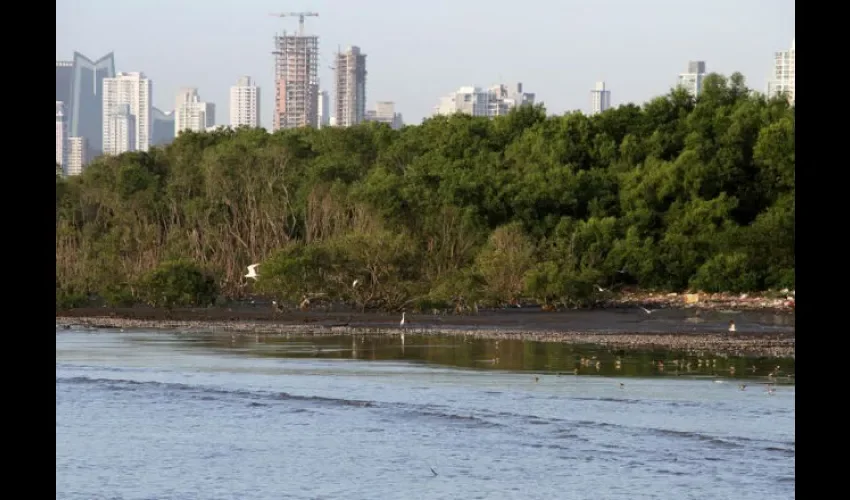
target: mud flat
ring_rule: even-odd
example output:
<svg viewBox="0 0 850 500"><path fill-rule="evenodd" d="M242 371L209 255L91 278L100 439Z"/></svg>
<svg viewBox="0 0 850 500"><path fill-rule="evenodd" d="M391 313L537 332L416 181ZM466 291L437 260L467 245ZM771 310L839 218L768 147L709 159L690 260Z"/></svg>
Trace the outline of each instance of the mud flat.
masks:
<svg viewBox="0 0 850 500"><path fill-rule="evenodd" d="M341 312L301 312L275 313L264 307L256 307L167 310L135 307L123 309L89 308L57 313L56 328L166 329L183 333L202 332L227 332L231 334L302 335L397 335L402 333L426 335L453 335L476 338L593 344L619 349L666 349L720 355L795 358L795 335L792 315L774 313L745 313L726 315L717 313L697 323L688 323L692 311L662 310L650 315L634 310L601 310L558 312L526 311L490 311L475 315L406 315L405 327L399 326L400 315ZM730 317L739 325L735 334L726 331Z"/></svg>

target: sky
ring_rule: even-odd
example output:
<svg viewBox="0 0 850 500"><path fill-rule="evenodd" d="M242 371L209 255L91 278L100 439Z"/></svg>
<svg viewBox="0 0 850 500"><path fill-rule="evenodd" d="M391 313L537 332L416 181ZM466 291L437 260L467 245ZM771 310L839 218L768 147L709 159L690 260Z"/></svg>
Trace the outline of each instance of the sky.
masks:
<svg viewBox="0 0 850 500"><path fill-rule="evenodd" d="M180 87L197 87L202 100L216 103L216 124L229 123L229 88L244 74L255 79L261 90L261 125L271 129L273 106L273 36L298 29L298 19L272 17L271 12L314 11L320 16L305 18L305 31L319 36L320 88L334 95L331 65L337 49L357 45L367 56L367 110L377 101L394 101L406 124L417 124L431 113L440 98L462 86L522 82L525 92L534 92L550 114L590 109L590 90L596 81L605 81L613 104L642 103L669 90L691 60L705 60L708 72L743 73L750 88L765 91L775 51L788 50L795 35L795 0L705 0L694 2L675 0L433 0L427 1L399 0L170 0L56 0L56 59L69 61L76 50L93 60L114 51L117 72L141 71L153 81L153 105L164 111L171 110Z"/></svg>

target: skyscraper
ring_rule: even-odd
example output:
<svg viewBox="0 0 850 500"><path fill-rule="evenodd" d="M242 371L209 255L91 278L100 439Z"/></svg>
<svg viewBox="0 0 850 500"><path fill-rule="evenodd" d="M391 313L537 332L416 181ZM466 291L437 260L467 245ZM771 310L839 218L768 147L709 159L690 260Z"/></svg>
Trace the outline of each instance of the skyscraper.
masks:
<svg viewBox="0 0 850 500"><path fill-rule="evenodd" d="M73 77L73 61L60 61L56 60L56 101L64 103L64 106L70 114L71 107L70 105L71 101Z"/></svg>
<svg viewBox="0 0 850 500"><path fill-rule="evenodd" d="M103 79L103 126L102 137L104 153L116 155L128 151L148 151L151 139L151 117L152 83L143 73L136 72L118 73L115 77ZM130 134L128 139L126 134Z"/></svg>
<svg viewBox="0 0 850 500"><path fill-rule="evenodd" d="M774 54L774 60L772 77L768 85L768 95L772 97L781 94L785 94L791 106L795 104L795 39L792 39L790 50L784 51L779 51Z"/></svg>
<svg viewBox="0 0 850 500"><path fill-rule="evenodd" d="M155 107L152 107L151 134L151 146L163 146L171 143L175 136L175 115L174 111L164 112Z"/></svg>
<svg viewBox="0 0 850 500"><path fill-rule="evenodd" d="M64 112L64 103L56 100L56 164L59 165L63 172L67 165L67 130Z"/></svg>
<svg viewBox="0 0 850 500"><path fill-rule="evenodd" d="M197 88L184 88L179 92L175 102L175 137L179 136L184 130L188 130L196 132L205 132L209 128L215 126L215 108L214 104L201 101L198 92Z"/></svg>
<svg viewBox="0 0 850 500"><path fill-rule="evenodd" d="M260 102L260 90L255 84L249 76L243 76L238 80L236 85L231 87L230 92L230 126L234 128L242 126L246 126L256 128L260 126L259 116Z"/></svg>
<svg viewBox="0 0 850 500"><path fill-rule="evenodd" d="M317 128L326 127L330 125L330 102L329 93L326 91L320 91L319 93L317 105Z"/></svg>
<svg viewBox="0 0 850 500"><path fill-rule="evenodd" d="M275 107L272 130L311 126L316 127L318 112L318 36L306 35L300 30L298 34L275 36Z"/></svg>
<svg viewBox="0 0 850 500"><path fill-rule="evenodd" d="M335 69L336 75L336 90L335 115L338 126L346 127L356 125L362 122L365 118L366 98L366 55L361 53L360 48L356 46L351 46L343 53L337 53Z"/></svg>
<svg viewBox="0 0 850 500"><path fill-rule="evenodd" d="M115 76L114 54L110 52L94 62L78 52L74 52L72 64L72 77L70 91L69 105L66 105L66 115L68 115L68 134L72 137L84 137L86 146L89 150L85 156L86 160L99 154L102 150L103 114L103 80ZM57 87L60 87L60 71L57 67Z"/></svg>
<svg viewBox="0 0 850 500"><path fill-rule="evenodd" d="M610 108L610 90L607 90L605 86L605 82L596 82L595 87L591 92L591 114L601 113Z"/></svg>
<svg viewBox="0 0 850 500"><path fill-rule="evenodd" d="M702 90L702 86L704 78L706 75L706 65L704 61L690 61L688 64L687 72L681 73L678 77L678 85L688 91L694 98L698 97Z"/></svg>

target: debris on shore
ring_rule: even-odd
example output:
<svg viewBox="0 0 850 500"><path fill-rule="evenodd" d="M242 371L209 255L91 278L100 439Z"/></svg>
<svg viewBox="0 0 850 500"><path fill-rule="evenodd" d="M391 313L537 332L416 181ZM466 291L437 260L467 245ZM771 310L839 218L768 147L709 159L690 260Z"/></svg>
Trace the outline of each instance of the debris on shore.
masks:
<svg viewBox="0 0 850 500"><path fill-rule="evenodd" d="M696 308L708 310L721 310L726 309L740 311L770 310L781 311L793 311L795 307L795 291L789 290L759 294L707 293L674 293L635 291L623 290L615 297L604 301L608 307L651 306L670 308Z"/></svg>

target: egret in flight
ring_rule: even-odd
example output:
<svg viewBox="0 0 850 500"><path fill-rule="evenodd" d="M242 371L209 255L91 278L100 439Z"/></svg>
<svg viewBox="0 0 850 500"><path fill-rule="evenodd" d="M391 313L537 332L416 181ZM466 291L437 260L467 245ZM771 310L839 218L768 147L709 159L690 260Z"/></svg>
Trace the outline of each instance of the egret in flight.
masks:
<svg viewBox="0 0 850 500"><path fill-rule="evenodd" d="M252 264L247 267L248 271L248 273L244 276L247 278L252 278L256 281L259 276L256 271L256 269L260 264L256 263L258 264Z"/></svg>

